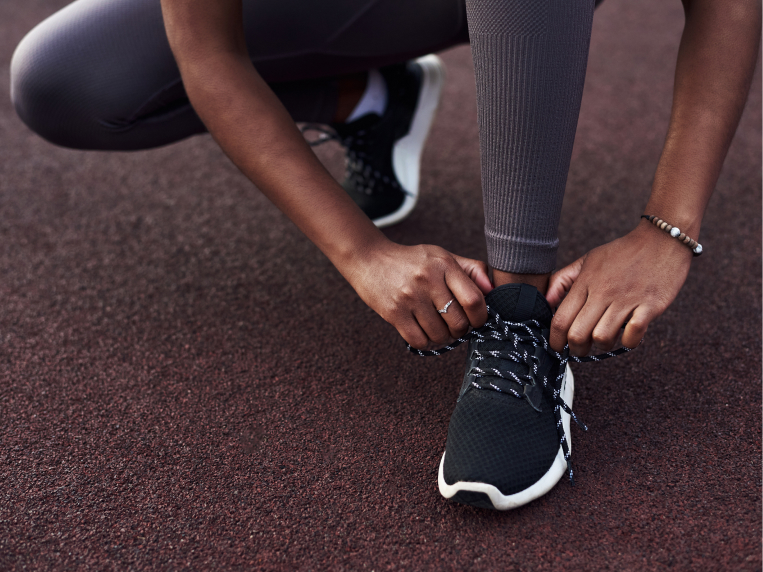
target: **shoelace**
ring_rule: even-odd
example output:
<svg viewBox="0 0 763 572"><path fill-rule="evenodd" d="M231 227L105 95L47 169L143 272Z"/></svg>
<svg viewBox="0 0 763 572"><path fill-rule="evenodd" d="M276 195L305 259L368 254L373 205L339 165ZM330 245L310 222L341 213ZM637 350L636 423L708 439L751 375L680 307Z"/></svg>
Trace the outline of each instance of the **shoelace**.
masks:
<svg viewBox="0 0 763 572"><path fill-rule="evenodd" d="M463 343L475 339L478 343L493 340L508 342L512 343L514 349L509 351L490 350L486 351L474 350L471 357L481 361L491 357L526 365L529 373L520 375L505 369L491 367L484 369L475 365L468 373L476 378L471 384L478 389L487 389L509 394L521 399L526 397L507 384L498 385L493 381L484 378L491 377L512 381L523 388L539 380L543 391L550 395L554 404L554 412L559 440L567 466L570 482L574 484L573 472L570 457L570 452L562 421L561 411L566 412L583 430L587 430L586 424L582 423L561 396L560 390L555 388L564 377L568 361L579 362L596 362L632 351L632 348L623 347L616 350L593 356L579 357L569 355L569 346L565 346L561 354L551 348L546 338L541 334L542 329L538 321L518 322L505 321L487 305L489 319L482 328L470 332L452 343L437 350L419 350L407 345L408 350L423 357L438 356L454 349ZM539 359L526 350L530 345L534 348L541 347L560 360L559 373L552 386L545 375L538 376Z"/></svg>
<svg viewBox="0 0 763 572"><path fill-rule="evenodd" d="M334 131L326 128L320 124L306 123L300 129L303 135L313 131L320 134L316 140L306 140L311 147L319 146L330 141L338 141L347 151L347 170L359 183L358 187L368 195L372 194L378 181L393 188L400 189L407 194L411 194L406 190L401 188L397 181L381 173L366 162L367 153L356 149L354 145L363 145L364 141L362 137L366 135L366 130L359 130L355 134L342 137Z"/></svg>

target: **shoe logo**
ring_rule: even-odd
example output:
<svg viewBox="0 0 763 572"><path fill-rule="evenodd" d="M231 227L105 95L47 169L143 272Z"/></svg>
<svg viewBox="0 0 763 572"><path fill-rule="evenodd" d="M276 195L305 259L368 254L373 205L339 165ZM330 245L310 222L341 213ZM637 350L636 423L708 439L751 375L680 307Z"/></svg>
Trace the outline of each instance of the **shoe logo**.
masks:
<svg viewBox="0 0 763 572"><path fill-rule="evenodd" d="M541 407L541 403L543 392L542 388L533 381L533 383L524 385L524 390L523 395L534 409L538 412L542 412Z"/></svg>

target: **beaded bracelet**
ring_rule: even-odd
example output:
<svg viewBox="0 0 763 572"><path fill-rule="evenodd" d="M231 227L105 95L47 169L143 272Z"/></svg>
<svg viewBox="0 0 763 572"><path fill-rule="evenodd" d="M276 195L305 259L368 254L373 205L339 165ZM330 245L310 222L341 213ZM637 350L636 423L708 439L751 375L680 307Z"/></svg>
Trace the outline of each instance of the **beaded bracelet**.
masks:
<svg viewBox="0 0 763 572"><path fill-rule="evenodd" d="M692 250L694 257L701 255L703 251L702 245L692 239L680 230L654 215L641 215L641 218L644 218L659 228L669 233L673 237L687 245Z"/></svg>

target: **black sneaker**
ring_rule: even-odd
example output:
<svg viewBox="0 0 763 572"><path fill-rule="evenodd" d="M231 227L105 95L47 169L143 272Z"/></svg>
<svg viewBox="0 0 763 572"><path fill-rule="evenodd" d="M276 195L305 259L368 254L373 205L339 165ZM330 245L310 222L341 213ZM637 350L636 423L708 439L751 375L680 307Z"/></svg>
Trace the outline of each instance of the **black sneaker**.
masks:
<svg viewBox="0 0 763 572"><path fill-rule="evenodd" d="M572 479L570 462L570 419L575 417L571 410L575 381L566 361L593 361L630 351L625 348L592 358L572 358L566 350L560 356L548 346L552 312L544 297L533 286L512 284L495 288L486 298L490 317L485 326L471 332L460 341L470 340L465 376L455 410L451 418L445 451L440 463L438 481L441 494L451 500L484 508L507 510L521 506L547 493L567 471ZM422 355L436 355L442 352L413 351Z"/></svg>
<svg viewBox="0 0 763 572"><path fill-rule="evenodd" d="M336 135L324 132L325 136L312 144L318 144L330 139L338 139L347 151L345 178L342 185L345 190L379 228L398 223L408 216L416 204L419 193L420 161L423 148L437 108L444 80L444 66L437 56L429 55L412 61L380 69L388 90L387 108L382 116L370 113L350 123L331 125ZM307 126L305 130L323 130L314 126Z"/></svg>

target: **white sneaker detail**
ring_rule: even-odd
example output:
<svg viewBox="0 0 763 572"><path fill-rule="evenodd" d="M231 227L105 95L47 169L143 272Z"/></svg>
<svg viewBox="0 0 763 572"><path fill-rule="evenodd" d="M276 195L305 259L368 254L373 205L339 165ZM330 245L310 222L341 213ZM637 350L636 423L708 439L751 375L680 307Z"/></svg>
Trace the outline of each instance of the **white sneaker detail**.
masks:
<svg viewBox="0 0 763 572"><path fill-rule="evenodd" d="M415 207L419 194L420 166L422 151L438 107L445 77L445 67L438 56L431 54L414 60L422 69L422 82L415 111L409 132L395 143L393 150L393 169L406 195L404 201L396 211L373 221L376 226L380 228L395 224L406 218Z"/></svg>

